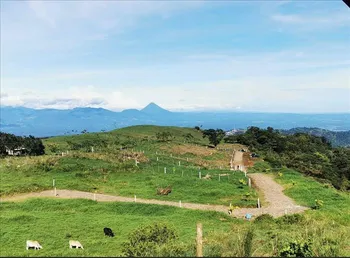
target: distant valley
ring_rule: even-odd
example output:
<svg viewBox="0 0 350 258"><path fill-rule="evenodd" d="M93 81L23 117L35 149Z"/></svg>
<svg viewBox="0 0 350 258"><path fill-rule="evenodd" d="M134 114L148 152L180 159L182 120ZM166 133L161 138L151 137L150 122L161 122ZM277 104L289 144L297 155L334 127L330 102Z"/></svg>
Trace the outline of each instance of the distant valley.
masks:
<svg viewBox="0 0 350 258"><path fill-rule="evenodd" d="M256 126L261 128L272 127L276 129L280 129L287 130L298 127L307 127L320 128L332 131L345 131L350 130L350 113L338 114L305 114L277 113L223 112L171 112L160 107L154 103L151 103L141 110L133 109L128 109L121 112L115 112L101 108L76 108L67 110L49 109L34 109L22 107L1 107L0 114L0 131L17 135L32 135L38 137L78 134L83 131L88 132L94 132L107 131L119 128L135 125L163 125L187 127L201 126L203 128L220 128L226 131L236 128L246 128L250 126Z"/></svg>

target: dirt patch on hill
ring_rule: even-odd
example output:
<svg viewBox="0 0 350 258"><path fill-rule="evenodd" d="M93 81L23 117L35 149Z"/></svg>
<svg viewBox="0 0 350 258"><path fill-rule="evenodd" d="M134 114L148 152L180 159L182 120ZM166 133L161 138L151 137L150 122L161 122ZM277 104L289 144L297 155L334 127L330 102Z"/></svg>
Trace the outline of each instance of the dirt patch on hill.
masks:
<svg viewBox="0 0 350 258"><path fill-rule="evenodd" d="M183 155L187 153L192 154L198 156L209 156L214 154L218 151L215 149L211 148L207 148L203 146L199 146L191 144L185 144L181 145L177 145L169 147L162 146L160 149L167 151L174 154Z"/></svg>

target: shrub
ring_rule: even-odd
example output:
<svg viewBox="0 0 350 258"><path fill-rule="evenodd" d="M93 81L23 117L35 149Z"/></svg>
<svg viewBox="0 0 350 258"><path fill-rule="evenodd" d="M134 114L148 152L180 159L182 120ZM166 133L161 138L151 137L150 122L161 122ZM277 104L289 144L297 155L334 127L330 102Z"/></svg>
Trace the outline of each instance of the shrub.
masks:
<svg viewBox="0 0 350 258"><path fill-rule="evenodd" d="M282 257L312 257L313 255L311 244L310 242L293 241L291 242L281 250L279 255Z"/></svg>
<svg viewBox="0 0 350 258"><path fill-rule="evenodd" d="M57 163L57 159L51 158L50 158L46 160L41 160L37 161L36 166L37 169L47 172L52 170L55 166Z"/></svg>
<svg viewBox="0 0 350 258"><path fill-rule="evenodd" d="M138 256L142 257L165 256L186 256L186 247L182 244L178 244L174 242L177 238L177 235L173 228L169 228L166 224L162 224L154 223L156 224L141 227L136 230L130 234L129 238L129 242L123 243L123 253L125 256L132 257Z"/></svg>
<svg viewBox="0 0 350 258"><path fill-rule="evenodd" d="M254 223L262 223L266 222L269 223L274 222L274 218L269 214L263 214L258 216L257 216L255 220L254 219Z"/></svg>
<svg viewBox="0 0 350 258"><path fill-rule="evenodd" d="M289 215L285 215L277 219L276 222L279 224L293 224L302 223L305 219L303 215L299 214L293 214Z"/></svg>

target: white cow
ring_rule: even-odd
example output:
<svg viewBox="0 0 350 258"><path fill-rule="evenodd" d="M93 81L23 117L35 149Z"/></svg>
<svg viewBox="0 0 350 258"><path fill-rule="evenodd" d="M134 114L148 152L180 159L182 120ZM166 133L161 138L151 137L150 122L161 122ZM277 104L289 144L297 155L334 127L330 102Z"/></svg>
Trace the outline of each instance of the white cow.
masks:
<svg viewBox="0 0 350 258"><path fill-rule="evenodd" d="M69 240L69 244L70 248L74 248L72 247L84 249L80 242L78 241L73 240Z"/></svg>
<svg viewBox="0 0 350 258"><path fill-rule="evenodd" d="M33 248L37 250L42 249L42 247L39 243L38 241L27 240L26 243L26 250L30 249L28 248Z"/></svg>

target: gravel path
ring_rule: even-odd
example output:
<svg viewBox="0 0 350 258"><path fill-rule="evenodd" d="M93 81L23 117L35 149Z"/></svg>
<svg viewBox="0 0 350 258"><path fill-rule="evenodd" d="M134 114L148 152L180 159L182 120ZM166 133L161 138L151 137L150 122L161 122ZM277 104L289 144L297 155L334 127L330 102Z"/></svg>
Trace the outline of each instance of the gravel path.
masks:
<svg viewBox="0 0 350 258"><path fill-rule="evenodd" d="M17 201L22 201L29 198L34 198L47 197L68 199L77 198L90 199L103 202L135 202L134 198L118 196L109 195L101 194L96 194L88 192L79 191L71 190L56 190L56 197L54 194L54 190L48 190L42 192L34 193L22 194L10 197L2 198L1 202L8 201L6 202ZM189 203L181 203L181 208L200 210L211 210L216 211L223 212L227 213L229 207L221 205L212 205ZM138 203L152 204L173 206L180 207L180 202L166 201L151 199L143 199L137 198L136 201Z"/></svg>
<svg viewBox="0 0 350 258"><path fill-rule="evenodd" d="M252 179L252 184L264 194L267 206L259 209L257 208L241 208L233 210L233 216L240 218L244 217L247 212L255 216L265 213L267 213L275 217L283 216L286 212L287 214L303 212L306 208L295 204L293 200L283 194L283 188L273 180L270 176L262 174L251 174L248 176ZM90 199L103 202L134 202L134 198L101 194L71 190L56 190L56 197L54 194L54 190L48 190L43 192L22 194L10 197L2 198L1 201L22 201L29 198L34 198L47 197L68 199L79 198ZM181 203L182 208L198 210L209 210L227 213L229 207L221 205L212 205L189 203ZM180 203L178 202L149 199L143 199L137 198L136 201L138 203L152 204L173 206L180 207Z"/></svg>
<svg viewBox="0 0 350 258"><path fill-rule="evenodd" d="M277 183L273 180L272 176L264 174L257 173L255 174L248 174L249 179L251 177L252 185L264 195L266 206L259 209L257 208L243 208L234 210L233 214L237 217L244 217L246 213L251 213L254 217L262 214L269 214L275 217L283 216L285 214L301 213L307 209L307 207L296 205L294 201L288 197L283 193L283 187Z"/></svg>

